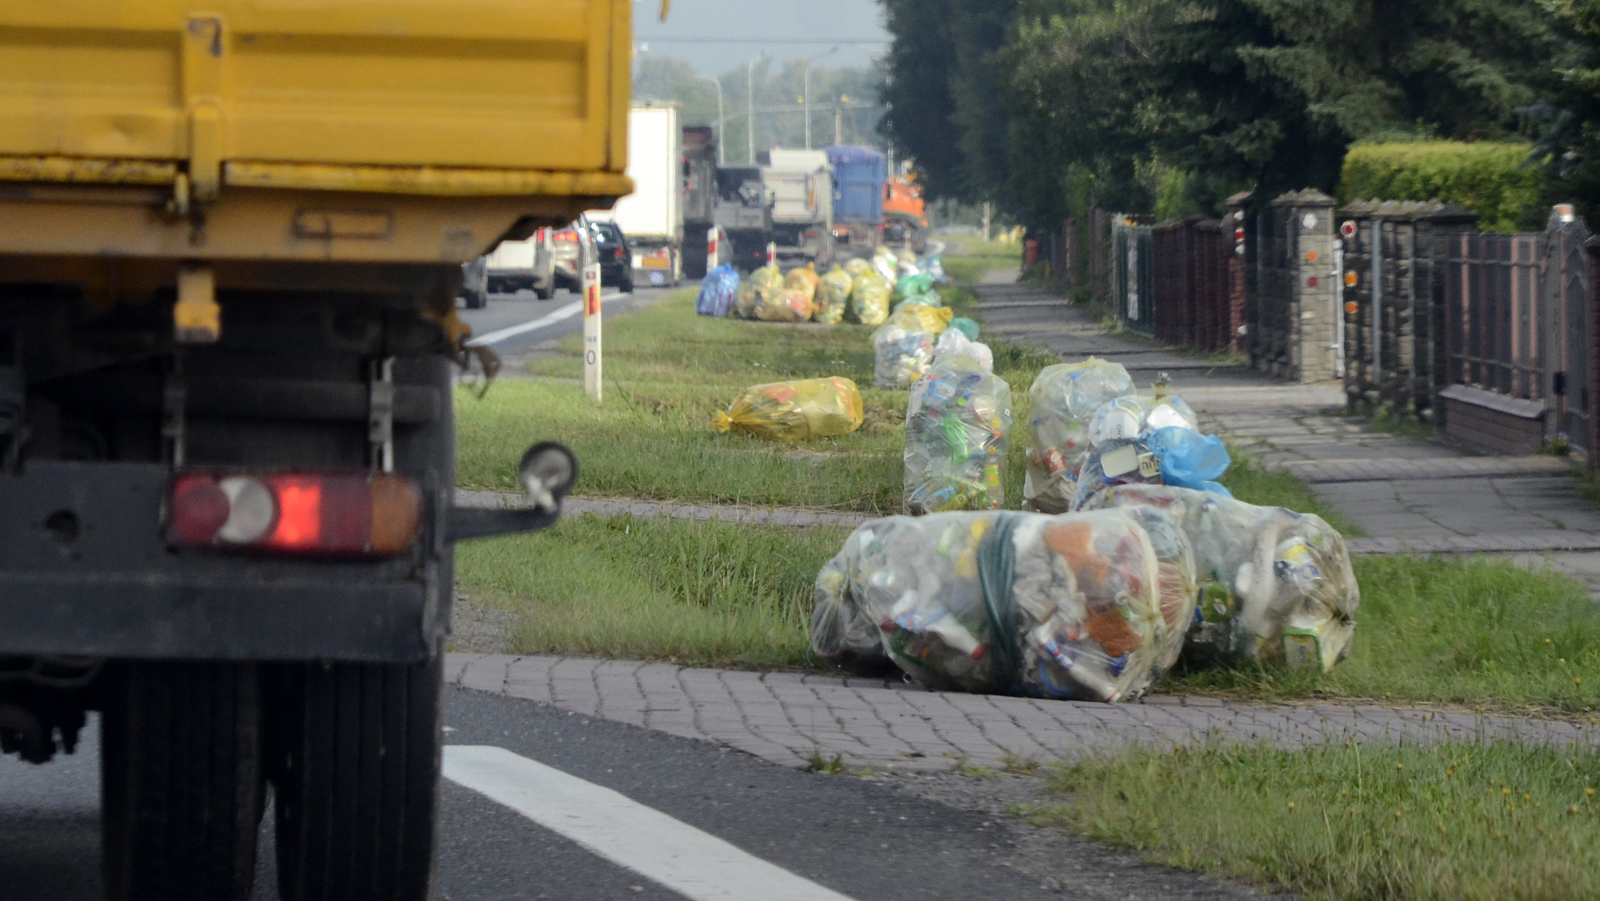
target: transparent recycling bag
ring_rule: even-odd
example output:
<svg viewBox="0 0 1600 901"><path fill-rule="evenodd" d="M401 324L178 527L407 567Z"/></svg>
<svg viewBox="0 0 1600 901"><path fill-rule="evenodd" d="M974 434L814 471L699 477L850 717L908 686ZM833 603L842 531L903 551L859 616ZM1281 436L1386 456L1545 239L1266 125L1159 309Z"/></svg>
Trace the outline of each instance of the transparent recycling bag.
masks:
<svg viewBox="0 0 1600 901"><path fill-rule="evenodd" d="M1077 476L1089 454L1088 425L1097 410L1108 401L1134 393L1133 381L1123 365L1091 357L1079 363L1050 365L1042 371L1029 390L1029 411L1027 449L1028 468L1024 486L1024 509L1050 513L1070 511L1077 497Z"/></svg>
<svg viewBox="0 0 1600 901"><path fill-rule="evenodd" d="M736 295L733 312L736 317L746 319L753 319L758 305L769 303L772 296L781 290L783 277L780 269L774 264L754 270L743 282Z"/></svg>
<svg viewBox="0 0 1600 901"><path fill-rule="evenodd" d="M841 267L837 266L821 277L815 292L815 321L826 324L837 324L843 319L847 311L849 298L853 285L852 277Z"/></svg>
<svg viewBox="0 0 1600 901"><path fill-rule="evenodd" d="M832 377L758 385L747 389L738 396L727 411L716 414L714 426L718 432L741 431L767 439L791 441L822 437L839 437L855 431L864 421L863 403L856 384L848 378Z"/></svg>
<svg viewBox="0 0 1600 901"><path fill-rule="evenodd" d="M1200 588L1198 603L1184 656L1197 665L1220 665L1252 660L1328 671L1348 655L1353 638L1360 594L1343 537L1318 516L1272 507L1260 507L1206 492L1159 485L1124 485L1103 492L1094 499L1097 509L1147 509L1160 511L1183 530L1194 553Z"/></svg>
<svg viewBox="0 0 1600 901"><path fill-rule="evenodd" d="M887 281L875 273L869 271L857 276L853 282L848 311L851 320L867 325L879 325L885 322L889 314L890 287Z"/></svg>
<svg viewBox="0 0 1600 901"><path fill-rule="evenodd" d="M937 364L912 385L906 420L904 503L906 512L913 515L956 510L998 510L1004 503L1003 475L1006 458L1006 443L1011 425L1011 397L1008 383L982 367L975 356L953 356Z"/></svg>
<svg viewBox="0 0 1600 901"><path fill-rule="evenodd" d="M952 325L938 337L935 343L934 365L961 356L970 356L977 360L981 369L987 372L993 372L993 352L987 344L973 340Z"/></svg>
<svg viewBox="0 0 1600 901"><path fill-rule="evenodd" d="M1117 485L1152 484L1190 488L1229 497L1231 493L1215 480L1221 478L1231 465L1231 459L1223 442L1215 436L1204 435L1185 427L1170 426L1139 434L1133 438L1108 438L1095 442L1078 478L1078 496L1073 509L1091 508L1096 495ZM1149 402L1148 398L1121 398L1101 410L1111 409L1115 405L1126 406L1129 401ZM1095 436L1095 425L1091 423L1091 437Z"/></svg>
<svg viewBox="0 0 1600 901"><path fill-rule="evenodd" d="M1193 559L1182 531L1151 512L1112 510L1059 516L1008 512L943 514L875 520L859 527L817 577L811 645L819 657L864 669L887 659L920 682L934 688L1095 701L1126 701L1141 697L1177 658L1195 603ZM1140 523L1141 517L1156 526L1155 534Z"/></svg>
<svg viewBox="0 0 1600 901"><path fill-rule="evenodd" d="M725 264L715 268L703 279L696 306L697 314L721 318L729 315L740 286L740 277L732 265Z"/></svg>
<svg viewBox="0 0 1600 901"><path fill-rule="evenodd" d="M814 312L814 305L811 296L799 289L781 288L775 290L760 293L754 306L753 313L754 318L761 321L794 323L810 321Z"/></svg>

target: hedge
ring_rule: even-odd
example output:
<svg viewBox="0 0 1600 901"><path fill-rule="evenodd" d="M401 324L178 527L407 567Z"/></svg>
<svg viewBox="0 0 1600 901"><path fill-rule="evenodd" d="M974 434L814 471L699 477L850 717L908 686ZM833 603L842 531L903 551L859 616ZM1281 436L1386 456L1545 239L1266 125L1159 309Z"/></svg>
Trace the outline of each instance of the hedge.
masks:
<svg viewBox="0 0 1600 901"><path fill-rule="evenodd" d="M1541 168L1525 164L1532 152L1531 145L1521 143L1428 141L1403 143L1370 143L1353 145L1345 158L1338 195L1342 204L1357 200L1430 200L1453 201L1479 214L1483 231L1514 231L1542 204L1544 183Z"/></svg>

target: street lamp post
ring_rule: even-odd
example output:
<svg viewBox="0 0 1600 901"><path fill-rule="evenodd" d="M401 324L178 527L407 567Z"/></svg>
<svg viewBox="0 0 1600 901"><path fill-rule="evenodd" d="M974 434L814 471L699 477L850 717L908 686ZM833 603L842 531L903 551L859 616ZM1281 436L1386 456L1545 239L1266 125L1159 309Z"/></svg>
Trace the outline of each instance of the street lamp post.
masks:
<svg viewBox="0 0 1600 901"><path fill-rule="evenodd" d="M804 108L805 147L809 151L812 147L811 97L809 87L809 70L812 59L806 58L803 73L804 92L802 101ZM839 47L835 45L817 59L823 59L837 51Z"/></svg>
<svg viewBox="0 0 1600 901"><path fill-rule="evenodd" d="M726 141L723 93L720 78L699 74L699 78L712 82L717 88L718 120L717 134L718 146L718 166L725 165L725 145Z"/></svg>
<svg viewBox="0 0 1600 901"><path fill-rule="evenodd" d="M753 102L754 91L753 68L756 63L764 60L767 54L763 53L748 64L747 71L747 163L754 166L754 136L755 114Z"/></svg>

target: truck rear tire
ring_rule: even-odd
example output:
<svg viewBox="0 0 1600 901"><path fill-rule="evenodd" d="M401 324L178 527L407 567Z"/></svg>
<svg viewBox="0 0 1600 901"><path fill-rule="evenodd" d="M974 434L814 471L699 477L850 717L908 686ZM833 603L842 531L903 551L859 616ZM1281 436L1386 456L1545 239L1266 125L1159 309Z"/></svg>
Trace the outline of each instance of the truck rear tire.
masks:
<svg viewBox="0 0 1600 901"><path fill-rule="evenodd" d="M261 806L259 689L256 667L250 664L141 662L126 664L107 681L112 687L102 717L102 784L103 870L110 901L248 901L252 889Z"/></svg>
<svg viewBox="0 0 1600 901"><path fill-rule="evenodd" d="M441 745L442 653L421 664L310 664L279 667L274 684L270 776L275 786L277 857L280 895L286 901L421 901L430 898L435 867Z"/></svg>

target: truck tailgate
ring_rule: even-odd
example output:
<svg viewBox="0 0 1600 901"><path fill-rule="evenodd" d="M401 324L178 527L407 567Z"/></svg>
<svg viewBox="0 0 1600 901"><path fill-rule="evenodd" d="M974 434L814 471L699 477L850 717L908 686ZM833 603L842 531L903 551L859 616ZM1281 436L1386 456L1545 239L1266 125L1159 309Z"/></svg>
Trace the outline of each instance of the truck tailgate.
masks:
<svg viewBox="0 0 1600 901"><path fill-rule="evenodd" d="M626 102L629 85L630 4L625 0L218 0L202 4L157 0L55 0L0 6L0 178L16 181L82 181L162 184L187 165L201 190L207 179L250 185L455 194L544 193L530 172L620 176L625 167ZM408 171L386 173L373 167L402 167ZM523 173L518 181L495 169Z"/></svg>

